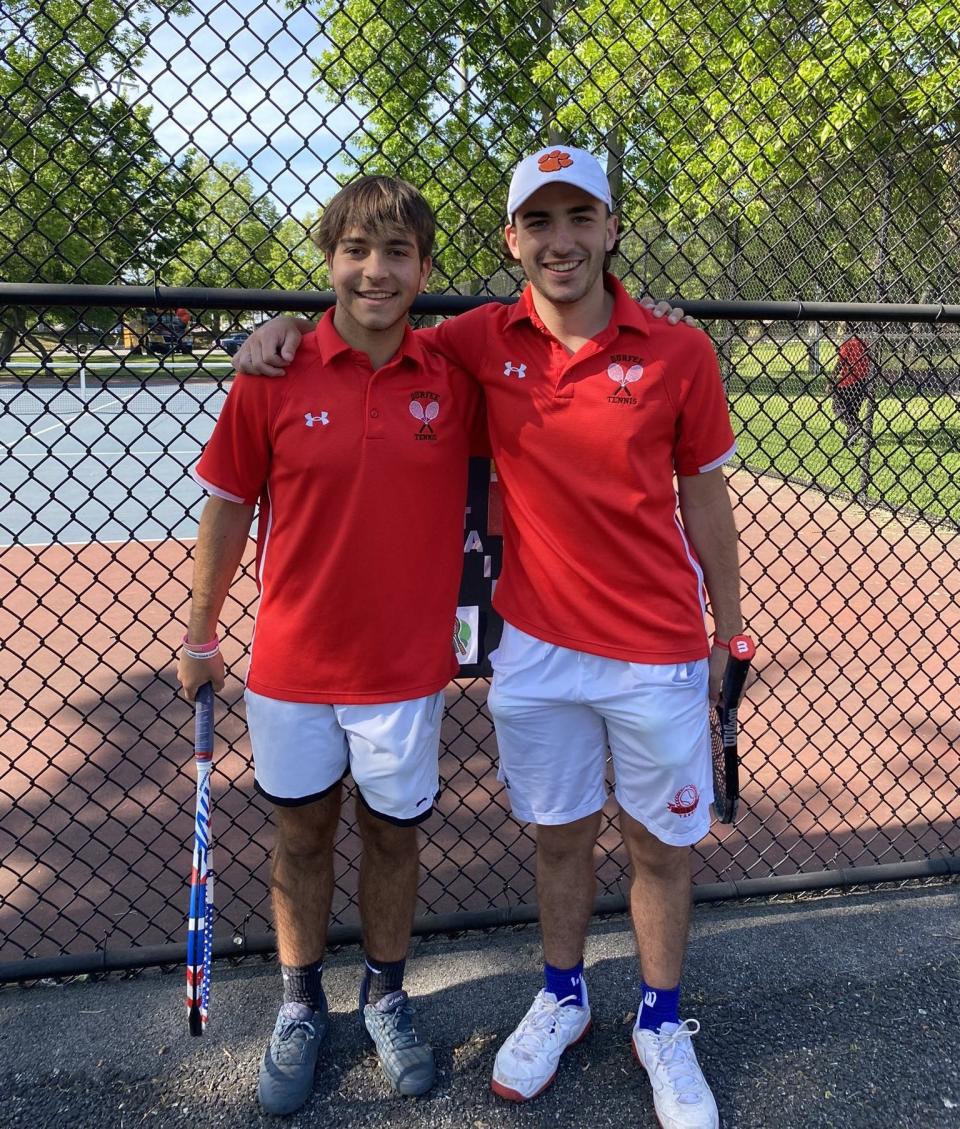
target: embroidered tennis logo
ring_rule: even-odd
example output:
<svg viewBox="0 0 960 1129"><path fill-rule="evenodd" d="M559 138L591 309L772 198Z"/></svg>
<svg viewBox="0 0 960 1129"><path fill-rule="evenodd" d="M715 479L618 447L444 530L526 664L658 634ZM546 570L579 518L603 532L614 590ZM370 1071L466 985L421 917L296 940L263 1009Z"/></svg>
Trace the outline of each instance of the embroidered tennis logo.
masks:
<svg viewBox="0 0 960 1129"><path fill-rule="evenodd" d="M440 405L435 394L429 393L417 393L409 404L409 412L420 425L419 429L413 437L418 440L437 440L432 424L440 415Z"/></svg>
<svg viewBox="0 0 960 1129"><path fill-rule="evenodd" d="M635 383L641 379L644 370L642 364L632 364L626 369L619 363L614 362L607 366L607 376L619 386L615 392L607 399L611 403L634 403L635 399L628 385Z"/></svg>
<svg viewBox="0 0 960 1129"><path fill-rule="evenodd" d="M544 154L538 159L538 166L540 171L545 173L552 172L556 172L572 166L573 161L569 154L559 149L556 149L552 151Z"/></svg>
<svg viewBox="0 0 960 1129"><path fill-rule="evenodd" d="M696 809L699 803L699 792L693 784L682 787L676 794L673 802L667 804L667 808L673 813L682 817L690 816Z"/></svg>

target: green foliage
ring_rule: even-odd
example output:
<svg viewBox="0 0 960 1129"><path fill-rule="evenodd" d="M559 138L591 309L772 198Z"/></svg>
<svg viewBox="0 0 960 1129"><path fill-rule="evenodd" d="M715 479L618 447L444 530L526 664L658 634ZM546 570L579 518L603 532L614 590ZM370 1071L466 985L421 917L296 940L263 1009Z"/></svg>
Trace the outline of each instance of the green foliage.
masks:
<svg viewBox="0 0 960 1129"><path fill-rule="evenodd" d="M441 231L439 263L450 282L464 288L496 269L507 177L518 157L555 137L622 159L624 225L640 237L625 246L657 292L759 298L811 293L820 298L920 297L950 249L949 276L957 275L956 237L943 235L950 146L960 139L960 10L954 0L904 5L887 0L776 5L763 0L729 0L706 8L655 0L585 0L579 4L516 0L494 5L464 0L453 9L443 0L427 0L412 7L394 0L317 0L312 4L331 44L315 63L322 89L365 112L351 151L354 170L398 173L422 188L438 212Z"/></svg>
<svg viewBox="0 0 960 1129"><path fill-rule="evenodd" d="M191 287L266 289L270 288L297 289L322 288L325 283L325 267L319 250L310 242L306 227L295 219L282 220L271 197L256 194L249 176L231 163L214 164L191 152L185 164L193 222L191 232L160 267L160 276L164 284ZM213 310L208 316L217 330L223 316L229 320L235 315Z"/></svg>
<svg viewBox="0 0 960 1129"><path fill-rule="evenodd" d="M186 184L182 170L163 156L152 135L148 110L130 104L123 96L99 97L96 84L103 75L130 65L144 45L140 17L152 5L114 3L109 0L25 0L0 17L0 39L5 47L0 69L0 280L110 284L152 279L155 262L183 238L194 217L182 199Z"/></svg>

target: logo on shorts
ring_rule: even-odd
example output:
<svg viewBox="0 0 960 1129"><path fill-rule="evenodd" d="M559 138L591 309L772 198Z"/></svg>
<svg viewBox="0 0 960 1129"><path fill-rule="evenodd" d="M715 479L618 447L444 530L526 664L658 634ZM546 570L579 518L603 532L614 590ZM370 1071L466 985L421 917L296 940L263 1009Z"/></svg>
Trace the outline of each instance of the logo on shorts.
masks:
<svg viewBox="0 0 960 1129"><path fill-rule="evenodd" d="M326 411L321 411L318 415L313 415L308 412L304 414L305 424L308 428L312 428L318 423L323 426L327 426L330 422Z"/></svg>
<svg viewBox="0 0 960 1129"><path fill-rule="evenodd" d="M686 817L692 814L698 806L700 797L696 786L690 784L680 789L676 794L672 803L667 803L667 808L673 813L682 817Z"/></svg>
<svg viewBox="0 0 960 1129"><path fill-rule="evenodd" d="M420 424L419 430L415 433L414 438L420 441L436 441L437 437L433 428L433 423L438 417L440 413L439 396L430 392L423 391L414 393L409 405L409 412Z"/></svg>
<svg viewBox="0 0 960 1129"><path fill-rule="evenodd" d="M611 358L611 362L606 369L608 378L618 384L617 390L608 397L608 402L616 404L635 404L636 400L628 386L641 380L644 370L640 358L623 355L618 355Z"/></svg>

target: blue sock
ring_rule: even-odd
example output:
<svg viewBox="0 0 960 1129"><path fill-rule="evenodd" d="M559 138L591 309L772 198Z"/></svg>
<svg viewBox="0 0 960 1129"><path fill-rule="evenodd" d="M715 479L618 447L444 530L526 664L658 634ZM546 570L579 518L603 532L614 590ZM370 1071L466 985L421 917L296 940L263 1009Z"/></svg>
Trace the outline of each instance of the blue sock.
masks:
<svg viewBox="0 0 960 1129"><path fill-rule="evenodd" d="M567 1006L583 1006L583 990L582 986L583 966L582 958L579 963L570 969L558 969L545 962L544 967L544 990L553 994L558 1001L564 1001Z"/></svg>
<svg viewBox="0 0 960 1129"><path fill-rule="evenodd" d="M642 982L636 1025L637 1027L659 1032L662 1023L679 1024L679 1002L681 990L679 985L672 989L651 988L646 982Z"/></svg>

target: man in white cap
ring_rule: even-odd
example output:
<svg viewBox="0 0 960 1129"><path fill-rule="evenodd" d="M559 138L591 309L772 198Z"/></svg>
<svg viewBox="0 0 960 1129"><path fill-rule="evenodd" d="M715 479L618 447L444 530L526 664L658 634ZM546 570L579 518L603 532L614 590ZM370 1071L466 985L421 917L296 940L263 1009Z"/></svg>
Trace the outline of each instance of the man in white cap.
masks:
<svg viewBox="0 0 960 1129"><path fill-rule="evenodd" d="M619 237L607 179L593 155L568 146L551 146L522 160L511 179L505 240L511 255L521 263L529 282L517 305L487 304L422 333L422 339L468 371L485 391L491 444L504 494L504 561L493 604L505 622L489 699L499 744L500 771L515 816L537 827L537 890L545 959L543 988L496 1056L491 1087L502 1097L521 1102L536 1096L553 1083L563 1051L588 1033L591 1015L583 969L584 944L595 895L594 849L606 796L605 769L608 748L613 762L621 830L632 870L630 902L642 973L632 1050L651 1078L657 1118L666 1129L718 1129L718 1111L691 1044L700 1024L679 1014L680 979L687 940L691 893L690 847L708 832L712 791L707 707L718 691L730 637L742 631L736 530L722 467L736 449L715 353L707 335L689 326L669 327L637 304L606 269ZM290 352L294 328L288 321L257 342L257 357L239 359L262 373L280 366ZM705 588L716 633L711 644L705 631Z"/></svg>

